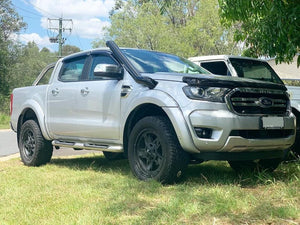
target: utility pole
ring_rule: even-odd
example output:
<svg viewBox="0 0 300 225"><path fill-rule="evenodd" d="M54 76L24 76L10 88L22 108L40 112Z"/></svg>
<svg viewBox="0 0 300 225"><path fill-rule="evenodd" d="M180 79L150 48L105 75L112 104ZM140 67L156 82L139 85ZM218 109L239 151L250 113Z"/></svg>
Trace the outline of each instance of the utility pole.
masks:
<svg viewBox="0 0 300 225"><path fill-rule="evenodd" d="M73 24L72 19L65 19L61 18L57 19L49 19L48 17L48 33L49 39L51 43L57 43L59 44L58 55L59 58L62 57L62 47L66 39L67 38L63 37L63 33L69 33L69 36L71 33ZM58 21L58 25L57 23Z"/></svg>

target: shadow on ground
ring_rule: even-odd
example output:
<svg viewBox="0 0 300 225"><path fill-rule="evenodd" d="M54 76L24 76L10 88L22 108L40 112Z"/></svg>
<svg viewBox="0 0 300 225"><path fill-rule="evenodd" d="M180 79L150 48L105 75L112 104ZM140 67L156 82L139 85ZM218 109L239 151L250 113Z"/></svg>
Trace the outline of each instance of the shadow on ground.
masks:
<svg viewBox="0 0 300 225"><path fill-rule="evenodd" d="M236 185L247 188L253 188L259 185L267 185L273 182L278 181L286 182L290 181L291 177L295 172L299 177L299 160L295 161L292 161L288 163L284 163L276 170L272 173L264 172L253 172L237 173L230 168L227 162L215 162L213 161L195 165L189 165L182 183L188 184L195 183L202 185ZM108 160L102 155L96 155L92 156L82 156L74 158L55 158L49 163L61 167L66 167L75 170L89 170L105 172L115 172L125 176L131 173L128 160L116 160L114 161Z"/></svg>

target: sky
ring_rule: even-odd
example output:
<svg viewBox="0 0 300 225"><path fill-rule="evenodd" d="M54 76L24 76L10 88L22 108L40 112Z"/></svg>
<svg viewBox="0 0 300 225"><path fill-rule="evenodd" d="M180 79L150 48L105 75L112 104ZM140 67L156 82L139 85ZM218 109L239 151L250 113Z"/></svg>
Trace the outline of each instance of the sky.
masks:
<svg viewBox="0 0 300 225"><path fill-rule="evenodd" d="M91 42L97 38L101 38L103 34L103 27L110 25L109 16L109 12L115 4L115 0L11 0L14 8L27 24L26 28L19 32L16 38L20 41L25 44L30 41L34 41L40 48L46 47L53 51L58 51L58 43L50 43L49 38L57 36L54 29L48 29L51 28L58 28L58 19L62 18L67 20L63 22L63 28L65 28L65 32L62 36L66 38L65 45L73 45L78 47L82 50L92 49ZM72 33L69 32L69 28L72 28Z"/></svg>

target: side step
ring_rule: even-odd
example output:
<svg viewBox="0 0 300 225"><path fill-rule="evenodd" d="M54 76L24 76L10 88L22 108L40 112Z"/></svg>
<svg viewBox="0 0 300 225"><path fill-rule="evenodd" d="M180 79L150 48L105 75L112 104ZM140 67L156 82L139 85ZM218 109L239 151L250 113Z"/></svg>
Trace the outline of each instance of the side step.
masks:
<svg viewBox="0 0 300 225"><path fill-rule="evenodd" d="M77 149L96 150L100 151L117 152L123 152L123 146L119 145L111 145L101 144L83 143L71 142L65 141L53 140L52 143L53 146L64 147Z"/></svg>

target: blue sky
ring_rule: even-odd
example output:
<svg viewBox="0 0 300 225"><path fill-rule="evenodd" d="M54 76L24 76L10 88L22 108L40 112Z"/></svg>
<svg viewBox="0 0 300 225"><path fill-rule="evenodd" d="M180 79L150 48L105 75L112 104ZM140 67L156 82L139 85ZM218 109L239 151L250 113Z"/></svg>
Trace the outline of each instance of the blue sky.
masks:
<svg viewBox="0 0 300 225"><path fill-rule="evenodd" d="M90 49L92 41L97 38L101 38L103 34L102 28L110 25L109 16L109 12L114 5L115 0L12 0L12 3L15 9L27 24L27 28L18 33L17 37L21 42L26 43L29 41L34 41L41 48L46 47L56 52L58 48L58 44L50 43L49 36L57 36L55 32L48 29L50 27L58 27L58 18L69 19L73 21L64 21L63 26L67 31L63 34L66 39L65 44L78 46L82 50ZM68 28L72 28L71 35L67 30ZM57 19L55 20L47 20L49 19Z"/></svg>

